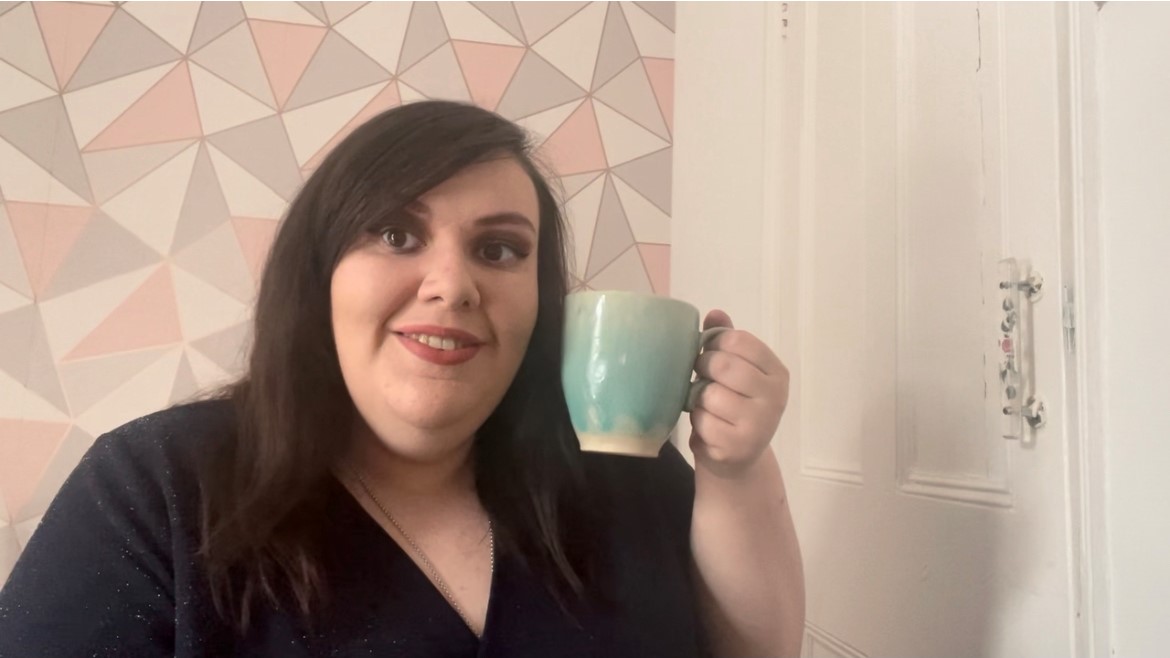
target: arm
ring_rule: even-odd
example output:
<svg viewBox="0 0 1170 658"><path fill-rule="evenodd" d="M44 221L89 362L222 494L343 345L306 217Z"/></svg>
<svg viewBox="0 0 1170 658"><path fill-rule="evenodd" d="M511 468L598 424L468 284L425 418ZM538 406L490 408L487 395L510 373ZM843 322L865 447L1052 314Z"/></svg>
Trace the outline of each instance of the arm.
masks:
<svg viewBox="0 0 1170 658"><path fill-rule="evenodd" d="M161 656L174 654L174 612L167 505L160 485L138 461L126 441L104 436L90 449L59 491L0 593L0 656Z"/></svg>
<svg viewBox="0 0 1170 658"><path fill-rule="evenodd" d="M806 612L802 560L779 465L769 445L788 401L788 371L774 353L756 337L744 331L726 331L715 338L696 362L695 371L709 381L697 398L691 416L692 433L690 445L695 457L695 496L692 516L691 541L696 588L712 648L718 656L799 656ZM731 326L730 318L720 312L710 313L704 326Z"/></svg>

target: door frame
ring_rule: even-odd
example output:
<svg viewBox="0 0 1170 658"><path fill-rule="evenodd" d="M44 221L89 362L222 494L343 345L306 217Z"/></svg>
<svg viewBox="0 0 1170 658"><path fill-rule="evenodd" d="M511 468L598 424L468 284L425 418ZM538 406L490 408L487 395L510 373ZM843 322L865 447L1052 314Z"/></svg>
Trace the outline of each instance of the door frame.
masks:
<svg viewBox="0 0 1170 658"><path fill-rule="evenodd" d="M1065 474L1069 558L1070 618L1076 657L1105 658L1110 655L1111 639L1108 529L1106 511L1106 473L1103 360L1105 302L1100 237L1098 148L1096 3L1053 3L1058 46L1065 55L1058 68L1059 84L1061 163L1061 282L1072 291L1075 351L1066 362ZM795 347L792 336L782 328L797 316L785 304L796 299L797 220L782 213L786 181L781 127L788 118L783 75L784 42L788 37L789 3L766 3L761 26L758 12L739 3L720 4L721 10L743 15L734 20L763 60L762 145L756 155L761 156L762 176L742 176L735 191L748 205L762 210L763 221L737 230L745 238L759 237L759 318L762 337L783 355L786 347ZM690 160L701 151L721 149L719 134L689 137L694 148L676 150L674 237L692 230L705 218L686 211L688 198L697 199L707 193L702 189L679 189L679 179L695 180L705 163ZM720 76L714 67L680 68L680 76L699 75L677 85L703 86L708 94L759 101L759 80L738 76ZM699 40L729 39L727 33L711 31L699 20L685 20L694 7L680 2L677 41L683 49ZM676 102L676 125L695 126L705 121L704 108ZM688 255L672 266L672 284L676 279L674 268L692 264ZM680 51L679 63L689 59Z"/></svg>

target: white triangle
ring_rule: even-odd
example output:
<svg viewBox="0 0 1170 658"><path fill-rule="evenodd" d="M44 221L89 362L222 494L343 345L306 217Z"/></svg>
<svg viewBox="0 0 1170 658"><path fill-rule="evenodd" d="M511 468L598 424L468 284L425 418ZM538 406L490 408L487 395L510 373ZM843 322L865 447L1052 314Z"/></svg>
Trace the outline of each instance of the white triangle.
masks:
<svg viewBox="0 0 1170 658"><path fill-rule="evenodd" d="M568 118L587 99L578 99L521 119L515 122L529 132L532 136L533 142L539 146L545 142Z"/></svg>
<svg viewBox="0 0 1170 658"><path fill-rule="evenodd" d="M594 107L607 161L611 168L650 153L666 148L671 145L598 100L594 97Z"/></svg>
<svg viewBox="0 0 1170 658"><path fill-rule="evenodd" d="M320 26L324 24L309 12L294 2L242 2L245 13L249 19L256 19L316 26Z"/></svg>
<svg viewBox="0 0 1170 658"><path fill-rule="evenodd" d="M397 72L399 58L411 13L413 2L371 2L353 13L335 25L334 29L385 69L393 73Z"/></svg>
<svg viewBox="0 0 1170 658"><path fill-rule="evenodd" d="M262 118L273 115L275 111L194 62L189 62L191 78L204 134L212 134Z"/></svg>
<svg viewBox="0 0 1170 658"><path fill-rule="evenodd" d="M171 268L180 324L184 338L188 343L245 321L249 318L249 307L231 296L178 267Z"/></svg>
<svg viewBox="0 0 1170 658"><path fill-rule="evenodd" d="M107 82L64 94L63 98L78 145L87 145L176 66L174 61L139 72L118 78Z"/></svg>
<svg viewBox="0 0 1170 658"><path fill-rule="evenodd" d="M92 436L99 436L130 421L168 406L170 391L184 347L179 345L168 350L155 361L104 397L75 419L75 424Z"/></svg>
<svg viewBox="0 0 1170 658"><path fill-rule="evenodd" d="M137 270L98 281L73 292L41 302L40 309L45 328L47 341L54 360L59 361L100 324L120 304L157 270L157 262Z"/></svg>
<svg viewBox="0 0 1170 658"><path fill-rule="evenodd" d="M32 304L33 300L0 283L0 314Z"/></svg>
<svg viewBox="0 0 1170 658"><path fill-rule="evenodd" d="M550 63L584 89L590 89L605 22L608 3L595 2L580 11L533 45L532 49L545 58Z"/></svg>
<svg viewBox="0 0 1170 658"><path fill-rule="evenodd" d="M523 44L485 15L467 2L439 2L438 6L444 20L450 39L495 44L519 46Z"/></svg>
<svg viewBox="0 0 1170 658"><path fill-rule="evenodd" d="M644 243L671 244L670 217L656 206L633 189L615 175L612 179L624 210L635 241Z"/></svg>
<svg viewBox="0 0 1170 658"><path fill-rule="evenodd" d="M287 112L282 115L293 150L299 166L303 166L332 138L380 91L386 87L385 81L370 86Z"/></svg>
<svg viewBox="0 0 1170 658"><path fill-rule="evenodd" d="M187 347L185 351L194 377L198 386L202 390L212 389L228 383L236 378L193 348Z"/></svg>
<svg viewBox="0 0 1170 658"><path fill-rule="evenodd" d="M8 201L19 201L76 206L89 206L89 202L85 201L6 141L0 137L0 188Z"/></svg>
<svg viewBox="0 0 1170 658"><path fill-rule="evenodd" d="M102 210L113 219L159 253L166 254L171 246L198 150L197 142L101 206Z"/></svg>
<svg viewBox="0 0 1170 658"><path fill-rule="evenodd" d="M231 215L237 217L247 217L281 219L289 203L246 170L211 144L207 144L209 154Z"/></svg>
<svg viewBox="0 0 1170 658"><path fill-rule="evenodd" d="M620 2L621 7L624 13L632 35L642 57L673 59L675 34L657 20L631 2Z"/></svg>
<svg viewBox="0 0 1170 658"><path fill-rule="evenodd" d="M572 248L575 260L572 270L580 279L584 280L601 202L607 176L603 175L582 190L565 204L566 220L572 228Z"/></svg>
<svg viewBox="0 0 1170 658"><path fill-rule="evenodd" d="M397 82L399 89L400 103L404 105L412 102L427 100L427 97L419 91L406 84L400 79Z"/></svg>
<svg viewBox="0 0 1170 658"><path fill-rule="evenodd" d="M185 2L131 2L123 4L123 8L145 26L161 37L181 53L186 51L200 8L200 2Z"/></svg>
<svg viewBox="0 0 1170 658"><path fill-rule="evenodd" d="M72 420L69 416L27 388L20 382L0 370L0 417L15 418L39 421L68 422Z"/></svg>
<svg viewBox="0 0 1170 658"><path fill-rule="evenodd" d="M56 91L8 64L0 59L0 88L3 92L0 96L0 111L6 110L40 100L54 95Z"/></svg>

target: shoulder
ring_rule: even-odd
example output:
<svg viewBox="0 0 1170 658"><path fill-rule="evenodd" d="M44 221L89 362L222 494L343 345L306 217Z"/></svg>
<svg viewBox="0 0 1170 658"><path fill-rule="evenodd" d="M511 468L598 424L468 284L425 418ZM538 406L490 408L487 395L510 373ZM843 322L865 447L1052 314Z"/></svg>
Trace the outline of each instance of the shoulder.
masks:
<svg viewBox="0 0 1170 658"><path fill-rule="evenodd" d="M636 507L649 514L665 514L678 529L689 529L694 497L694 470L672 443L667 442L656 458L619 456L593 453L582 453L588 487L603 500L608 500L611 511L623 514L634 513Z"/></svg>

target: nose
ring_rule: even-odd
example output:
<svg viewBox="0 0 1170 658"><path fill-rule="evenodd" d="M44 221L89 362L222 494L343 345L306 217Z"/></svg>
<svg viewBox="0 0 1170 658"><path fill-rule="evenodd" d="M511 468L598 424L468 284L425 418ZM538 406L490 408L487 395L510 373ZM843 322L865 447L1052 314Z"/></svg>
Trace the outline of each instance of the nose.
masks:
<svg viewBox="0 0 1170 658"><path fill-rule="evenodd" d="M439 303L450 308L475 307L480 304L480 296L472 265L461 251L455 248L442 250L438 249L432 250L432 256L425 265L427 269L419 289L419 300L428 303Z"/></svg>

